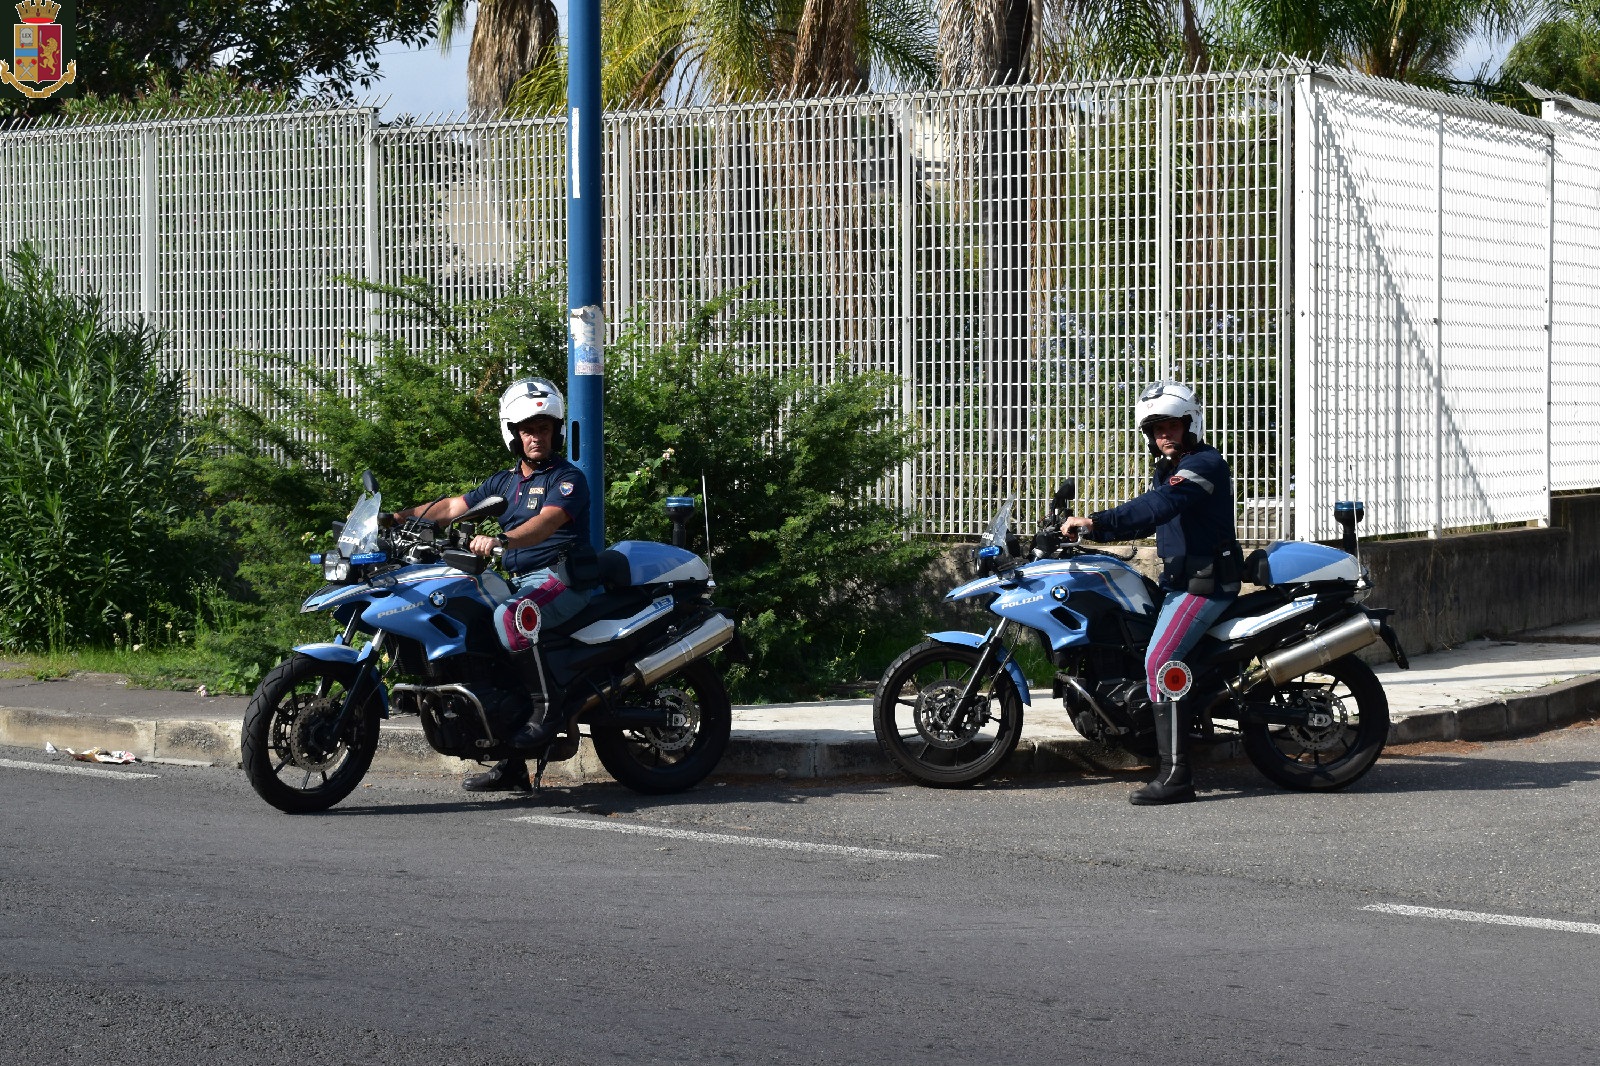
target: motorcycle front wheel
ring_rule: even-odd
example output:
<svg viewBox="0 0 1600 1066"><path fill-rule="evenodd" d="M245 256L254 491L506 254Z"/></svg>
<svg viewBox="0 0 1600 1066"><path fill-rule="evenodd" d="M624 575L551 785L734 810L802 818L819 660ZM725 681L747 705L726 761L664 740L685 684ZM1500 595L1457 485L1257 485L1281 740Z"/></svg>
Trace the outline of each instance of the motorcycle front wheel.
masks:
<svg viewBox="0 0 1600 1066"><path fill-rule="evenodd" d="M355 788L369 768L377 747L378 725L375 694L362 701L336 733L334 726L359 669L353 664L328 662L299 654L274 668L260 683L246 710L241 737L242 765L253 788L269 804L290 814L325 810L342 800Z"/></svg>
<svg viewBox="0 0 1600 1066"><path fill-rule="evenodd" d="M666 794L685 790L700 782L715 769L727 748L731 731L731 704L720 674L710 662L700 658L647 689L630 692L619 700L627 706L667 711L669 718L667 726L642 726L600 721L591 726L593 746L602 765L616 781L642 794Z"/></svg>
<svg viewBox="0 0 1600 1066"><path fill-rule="evenodd" d="M1285 788L1302 791L1333 791L1352 784L1374 766L1387 740L1390 721L1386 693L1368 664L1352 655L1340 658L1311 673L1277 686L1264 684L1250 694L1251 703L1269 699L1279 713L1285 710L1304 715L1307 721L1291 725L1260 722L1241 723L1245 753L1263 775Z"/></svg>
<svg viewBox="0 0 1600 1066"><path fill-rule="evenodd" d="M973 702L964 708L958 707L963 689L980 659L982 649L929 641L904 652L887 670L874 697L874 730L888 760L921 783L937 787L960 787L973 784L995 773L1016 748L1022 727L1022 698L1009 672L1002 668L983 681Z"/></svg>

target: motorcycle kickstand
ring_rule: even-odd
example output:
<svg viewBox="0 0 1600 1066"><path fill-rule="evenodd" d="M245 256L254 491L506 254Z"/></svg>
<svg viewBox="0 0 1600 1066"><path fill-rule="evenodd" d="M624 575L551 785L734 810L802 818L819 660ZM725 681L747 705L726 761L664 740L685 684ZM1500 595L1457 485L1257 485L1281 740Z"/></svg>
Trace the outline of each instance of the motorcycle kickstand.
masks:
<svg viewBox="0 0 1600 1066"><path fill-rule="evenodd" d="M538 755L535 771L532 782L534 795L538 795L542 789L542 778L549 761L550 748L548 744Z"/></svg>

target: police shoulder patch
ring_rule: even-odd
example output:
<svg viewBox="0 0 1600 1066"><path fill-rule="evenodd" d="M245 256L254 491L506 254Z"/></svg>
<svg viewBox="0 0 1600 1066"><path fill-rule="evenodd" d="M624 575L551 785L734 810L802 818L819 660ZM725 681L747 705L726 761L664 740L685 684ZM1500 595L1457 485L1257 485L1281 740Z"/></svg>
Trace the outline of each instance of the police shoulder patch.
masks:
<svg viewBox="0 0 1600 1066"><path fill-rule="evenodd" d="M566 481L559 484L559 491L562 496L570 496L573 492L575 487L573 482Z"/></svg>

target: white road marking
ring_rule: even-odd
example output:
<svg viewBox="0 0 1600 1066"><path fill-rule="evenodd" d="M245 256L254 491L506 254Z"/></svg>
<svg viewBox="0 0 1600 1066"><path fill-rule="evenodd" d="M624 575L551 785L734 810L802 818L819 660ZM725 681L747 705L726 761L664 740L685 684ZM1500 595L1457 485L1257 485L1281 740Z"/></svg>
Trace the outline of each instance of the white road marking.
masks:
<svg viewBox="0 0 1600 1066"><path fill-rule="evenodd" d="M544 815L517 816L514 821L550 826L604 831L705 843L730 844L830 855L889 860L914 860L939 859L941 855L884 850L818 843L694 831L617 822Z"/></svg>
<svg viewBox="0 0 1600 1066"><path fill-rule="evenodd" d="M1504 925L1600 935L1600 924L1536 918L1489 913L1393 904L1375 904L1362 908L1366 911L1416 917L1437 918L1478 923Z"/></svg>
<svg viewBox="0 0 1600 1066"><path fill-rule="evenodd" d="M121 770L101 769L87 766L63 765L0 759L0 767L33 770L55 773L83 775L123 779L155 779L160 775Z"/></svg>

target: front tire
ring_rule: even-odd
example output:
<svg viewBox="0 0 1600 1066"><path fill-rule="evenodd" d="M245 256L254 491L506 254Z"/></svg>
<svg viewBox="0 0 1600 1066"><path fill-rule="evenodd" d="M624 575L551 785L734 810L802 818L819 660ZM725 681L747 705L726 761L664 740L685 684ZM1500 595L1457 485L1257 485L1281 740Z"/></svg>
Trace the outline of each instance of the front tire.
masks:
<svg viewBox="0 0 1600 1066"><path fill-rule="evenodd" d="M241 737L242 765L253 788L269 804L290 814L326 810L347 796L367 773L376 750L378 735L375 692L355 709L337 736L330 730L358 673L358 666L298 655L274 668L261 682L247 707Z"/></svg>
<svg viewBox="0 0 1600 1066"><path fill-rule="evenodd" d="M1332 791L1349 786L1372 768L1386 743L1390 722L1387 698L1380 681L1366 663L1352 655L1337 659L1317 671L1277 686L1263 685L1249 698L1270 700L1279 708L1306 712L1315 719L1307 724L1286 725L1261 722L1241 722L1246 755L1261 773L1279 785L1296 791Z"/></svg>
<svg viewBox="0 0 1600 1066"><path fill-rule="evenodd" d="M674 716L674 724L663 726L627 726L611 722L596 722L591 729L595 753L608 773L618 782L641 794L663 794L683 791L697 784L715 769L727 748L731 731L731 704L720 674L709 661L700 658L647 689L629 693L624 700L629 705L664 709Z"/></svg>
<svg viewBox="0 0 1600 1066"><path fill-rule="evenodd" d="M883 752L894 764L922 784L938 787L969 786L995 773L1016 748L1023 723L1022 698L1010 673L998 665L973 706L957 713L955 705L966 682L982 656L982 649L930 641L909 649L890 665L874 697L874 729Z"/></svg>

